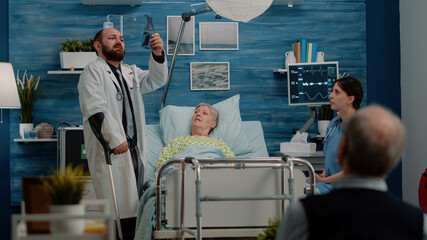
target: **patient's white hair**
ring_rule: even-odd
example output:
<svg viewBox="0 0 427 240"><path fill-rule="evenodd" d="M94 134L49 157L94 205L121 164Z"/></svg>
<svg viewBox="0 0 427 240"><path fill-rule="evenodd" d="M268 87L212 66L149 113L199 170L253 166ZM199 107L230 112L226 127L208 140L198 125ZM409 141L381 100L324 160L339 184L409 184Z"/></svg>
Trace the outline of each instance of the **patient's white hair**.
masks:
<svg viewBox="0 0 427 240"><path fill-rule="evenodd" d="M201 103L196 106L195 110L201 106L206 106L210 108L212 116L212 120L218 123L219 119L219 114L218 110L214 108L214 107L209 104L205 103Z"/></svg>
<svg viewBox="0 0 427 240"><path fill-rule="evenodd" d="M347 163L352 173L356 174L374 176L380 177L385 175L398 163L404 148L406 140L406 131L400 119L393 113L377 105L373 105L359 110L349 119L343 131L343 135L347 142Z"/></svg>

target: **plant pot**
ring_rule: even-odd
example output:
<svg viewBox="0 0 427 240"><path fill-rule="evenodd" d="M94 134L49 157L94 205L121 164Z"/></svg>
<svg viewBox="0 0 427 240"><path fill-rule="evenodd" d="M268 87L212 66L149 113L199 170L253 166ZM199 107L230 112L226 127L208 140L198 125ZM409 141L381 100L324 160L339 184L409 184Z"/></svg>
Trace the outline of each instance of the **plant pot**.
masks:
<svg viewBox="0 0 427 240"><path fill-rule="evenodd" d="M321 136L325 136L326 132L326 130L331 121L329 120L319 120L318 123L318 131Z"/></svg>
<svg viewBox="0 0 427 240"><path fill-rule="evenodd" d="M64 69L68 69L73 68L78 69L82 69L89 63L95 60L96 60L97 57L95 52L60 52L60 58L61 68Z"/></svg>
<svg viewBox="0 0 427 240"><path fill-rule="evenodd" d="M22 139L26 138L25 137L24 132L28 132L34 128L34 124L32 123L20 123L19 126L19 132Z"/></svg>
<svg viewBox="0 0 427 240"><path fill-rule="evenodd" d="M51 233L58 233L65 234L80 235L84 233L85 223L84 218L79 218L67 219L68 216L84 216L85 212L84 205L80 204L72 204L68 205L50 205L50 213L60 214L64 214L63 220L52 220L50 223L50 227Z"/></svg>

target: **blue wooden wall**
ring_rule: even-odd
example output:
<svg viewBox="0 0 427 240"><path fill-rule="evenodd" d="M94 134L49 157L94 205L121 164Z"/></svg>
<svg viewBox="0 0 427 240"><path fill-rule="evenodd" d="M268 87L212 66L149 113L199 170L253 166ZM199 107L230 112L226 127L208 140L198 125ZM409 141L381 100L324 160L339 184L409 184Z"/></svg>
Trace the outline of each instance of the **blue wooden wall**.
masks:
<svg viewBox="0 0 427 240"><path fill-rule="evenodd" d="M258 120L262 122L267 145L270 155L279 150L279 143L290 140L292 129L299 129L309 117L309 107L288 107L287 102L286 76L273 72L273 68L284 68L284 52L291 50L291 44L302 37L312 42L317 42L319 50L325 52L326 61L340 61L340 72L348 72L353 76L361 80L367 90L366 51L366 9L364 0L305 0L303 4L290 8L284 6L274 5L259 17L247 23L239 23L239 51L198 51L198 22L203 21L215 21L213 12L196 16L196 51L194 56L179 56L176 65L166 104L193 106L200 102L215 103L236 94L241 94L240 109L243 120ZM124 18L124 34L126 46L126 54L125 63L134 63L143 68L147 68L149 51L141 48L142 34L145 24L144 14L149 14L153 19L155 28L165 40L167 16L179 15L190 10L190 4L201 1L155 1L147 0L140 6L90 6L82 5L80 0L15 0L9 2L9 59L16 70L38 73L41 77L42 92L35 108L34 125L45 122L54 126L64 121L74 125L82 123L77 91L78 75L49 75L46 71L59 69L59 43L66 39L90 39L102 26L107 14L131 15L136 17L136 23L130 18ZM35 143L25 144L13 142L13 138L18 138L19 110L11 110L9 115L10 131L11 205L18 205L21 198L21 176L39 176L56 167L57 143ZM231 89L227 91L190 91L190 62L230 62L230 73ZM151 124L158 123L158 115L162 93L162 89L144 96L147 114L147 122ZM115 26L119 26L119 17L110 17ZM314 124L308 131L313 134L318 132ZM172 57L168 56L169 63Z"/></svg>

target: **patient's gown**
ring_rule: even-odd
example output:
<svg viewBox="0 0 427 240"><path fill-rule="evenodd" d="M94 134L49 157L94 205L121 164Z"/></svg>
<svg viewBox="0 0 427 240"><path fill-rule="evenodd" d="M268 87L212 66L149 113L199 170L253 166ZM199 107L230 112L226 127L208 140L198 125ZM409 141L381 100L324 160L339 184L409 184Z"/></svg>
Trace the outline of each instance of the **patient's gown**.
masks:
<svg viewBox="0 0 427 240"><path fill-rule="evenodd" d="M178 154L186 148L194 146L210 146L217 147L227 158L236 157L232 151L223 140L217 139L201 136L187 136L173 139L167 146L163 148L160 154L159 159L156 165L160 165L168 160Z"/></svg>
<svg viewBox="0 0 427 240"><path fill-rule="evenodd" d="M331 122L327 128L325 137L324 142L324 146L323 150L325 158L324 163L324 168L327 176L331 176L343 170L339 165L337 161L337 152L339 144L342 134L342 130L340 126L341 121L341 117L337 115ZM319 191L321 195L329 192L332 190L333 184L324 183L320 182L316 183L316 187Z"/></svg>

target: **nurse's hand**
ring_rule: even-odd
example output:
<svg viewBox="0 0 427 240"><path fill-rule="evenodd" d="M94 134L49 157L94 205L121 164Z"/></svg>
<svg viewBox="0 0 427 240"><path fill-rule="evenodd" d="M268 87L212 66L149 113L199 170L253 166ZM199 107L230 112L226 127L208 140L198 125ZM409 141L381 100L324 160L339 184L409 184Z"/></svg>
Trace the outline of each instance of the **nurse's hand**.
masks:
<svg viewBox="0 0 427 240"><path fill-rule="evenodd" d="M122 154L128 151L128 143L126 140L125 142L121 144L115 148L114 149L114 154Z"/></svg>
<svg viewBox="0 0 427 240"><path fill-rule="evenodd" d="M163 41L159 34L158 33L154 33L151 37L150 42L150 46L154 55L157 56L161 56L163 53Z"/></svg>
<svg viewBox="0 0 427 240"><path fill-rule="evenodd" d="M316 183L317 182L325 182L326 178L326 177L323 173L321 174L315 174Z"/></svg>
<svg viewBox="0 0 427 240"><path fill-rule="evenodd" d="M323 172L320 174L315 173L315 181L318 182L324 182L325 177L326 179L326 173L324 169ZM306 181L309 182L310 182L310 178L307 178Z"/></svg>

